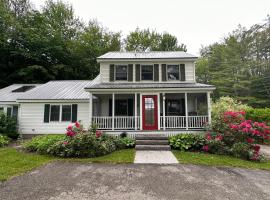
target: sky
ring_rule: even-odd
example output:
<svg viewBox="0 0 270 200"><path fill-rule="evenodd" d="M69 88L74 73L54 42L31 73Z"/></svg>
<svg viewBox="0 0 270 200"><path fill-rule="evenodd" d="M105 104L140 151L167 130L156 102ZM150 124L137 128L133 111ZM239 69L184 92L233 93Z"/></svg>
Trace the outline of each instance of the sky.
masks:
<svg viewBox="0 0 270 200"><path fill-rule="evenodd" d="M270 11L270 0L165 0L79 0L65 0L63 1L72 5L77 16L86 22L92 19L96 20L111 31L121 31L123 37L127 35L130 31L134 31L138 26L140 29L149 28L161 32L167 32L177 37L179 42L187 45L188 52L193 54L198 55L201 47L220 41L240 24L245 27L249 27L256 23L263 23ZM45 0L30 0L38 10L44 4Z"/></svg>

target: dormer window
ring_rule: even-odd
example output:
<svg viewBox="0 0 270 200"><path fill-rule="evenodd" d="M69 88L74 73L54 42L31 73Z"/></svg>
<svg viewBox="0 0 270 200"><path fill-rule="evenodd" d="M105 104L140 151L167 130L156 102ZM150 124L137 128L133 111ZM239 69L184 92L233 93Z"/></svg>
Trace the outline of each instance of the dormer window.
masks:
<svg viewBox="0 0 270 200"><path fill-rule="evenodd" d="M115 80L121 80L119 81L124 80L126 81L128 76L128 69L127 65L116 65L115 68Z"/></svg>
<svg viewBox="0 0 270 200"><path fill-rule="evenodd" d="M180 74L179 65L167 65L167 80L171 81L175 80L179 80L180 76Z"/></svg>
<svg viewBox="0 0 270 200"><path fill-rule="evenodd" d="M153 70L154 72L153 67L153 65L141 65L141 80L148 80L152 81L154 76L153 75Z"/></svg>

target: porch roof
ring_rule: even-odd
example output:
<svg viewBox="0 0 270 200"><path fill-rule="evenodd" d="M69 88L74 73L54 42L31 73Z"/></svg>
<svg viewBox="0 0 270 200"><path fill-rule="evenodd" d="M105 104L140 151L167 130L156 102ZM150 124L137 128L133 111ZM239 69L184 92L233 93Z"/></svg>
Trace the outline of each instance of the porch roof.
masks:
<svg viewBox="0 0 270 200"><path fill-rule="evenodd" d="M89 90L93 90L98 89L96 90L102 89L106 90L107 89L192 89L206 89L213 90L216 88L212 85L210 85L198 83L138 83L131 82L127 83L100 83L94 84L85 88L85 89Z"/></svg>

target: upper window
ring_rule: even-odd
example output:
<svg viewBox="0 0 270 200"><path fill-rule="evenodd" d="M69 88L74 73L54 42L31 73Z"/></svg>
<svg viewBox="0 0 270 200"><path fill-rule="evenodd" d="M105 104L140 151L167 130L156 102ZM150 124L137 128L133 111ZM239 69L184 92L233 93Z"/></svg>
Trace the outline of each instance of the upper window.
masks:
<svg viewBox="0 0 270 200"><path fill-rule="evenodd" d="M50 117L50 121L59 121L60 111L60 105L51 105Z"/></svg>
<svg viewBox="0 0 270 200"><path fill-rule="evenodd" d="M179 65L167 65L167 80L180 80Z"/></svg>
<svg viewBox="0 0 270 200"><path fill-rule="evenodd" d="M141 68L141 80L153 80L153 65L142 65Z"/></svg>
<svg viewBox="0 0 270 200"><path fill-rule="evenodd" d="M62 121L71 121L71 105L62 105Z"/></svg>
<svg viewBox="0 0 270 200"><path fill-rule="evenodd" d="M126 65L116 65L115 68L115 80L127 80L127 72L128 70Z"/></svg>

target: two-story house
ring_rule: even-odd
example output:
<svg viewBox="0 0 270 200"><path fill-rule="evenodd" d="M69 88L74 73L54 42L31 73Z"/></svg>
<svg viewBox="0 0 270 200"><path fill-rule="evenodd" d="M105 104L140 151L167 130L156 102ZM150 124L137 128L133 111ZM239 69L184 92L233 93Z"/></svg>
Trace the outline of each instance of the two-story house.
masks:
<svg viewBox="0 0 270 200"><path fill-rule="evenodd" d="M97 58L100 65L100 74L92 81L51 81L45 84L36 86L18 96L15 102L19 107L18 117L19 121L19 129L22 134L64 133L67 124L73 121L81 120L86 127L90 126L94 124L101 130L107 133L117 134L125 131L134 134L145 131L149 133L156 132L173 133L201 130L206 124L211 122L211 106L210 95L215 88L211 85L196 83L195 70L195 62L197 57L187 53L179 51L172 52L109 52ZM0 106L4 104L0 99Z"/></svg>

